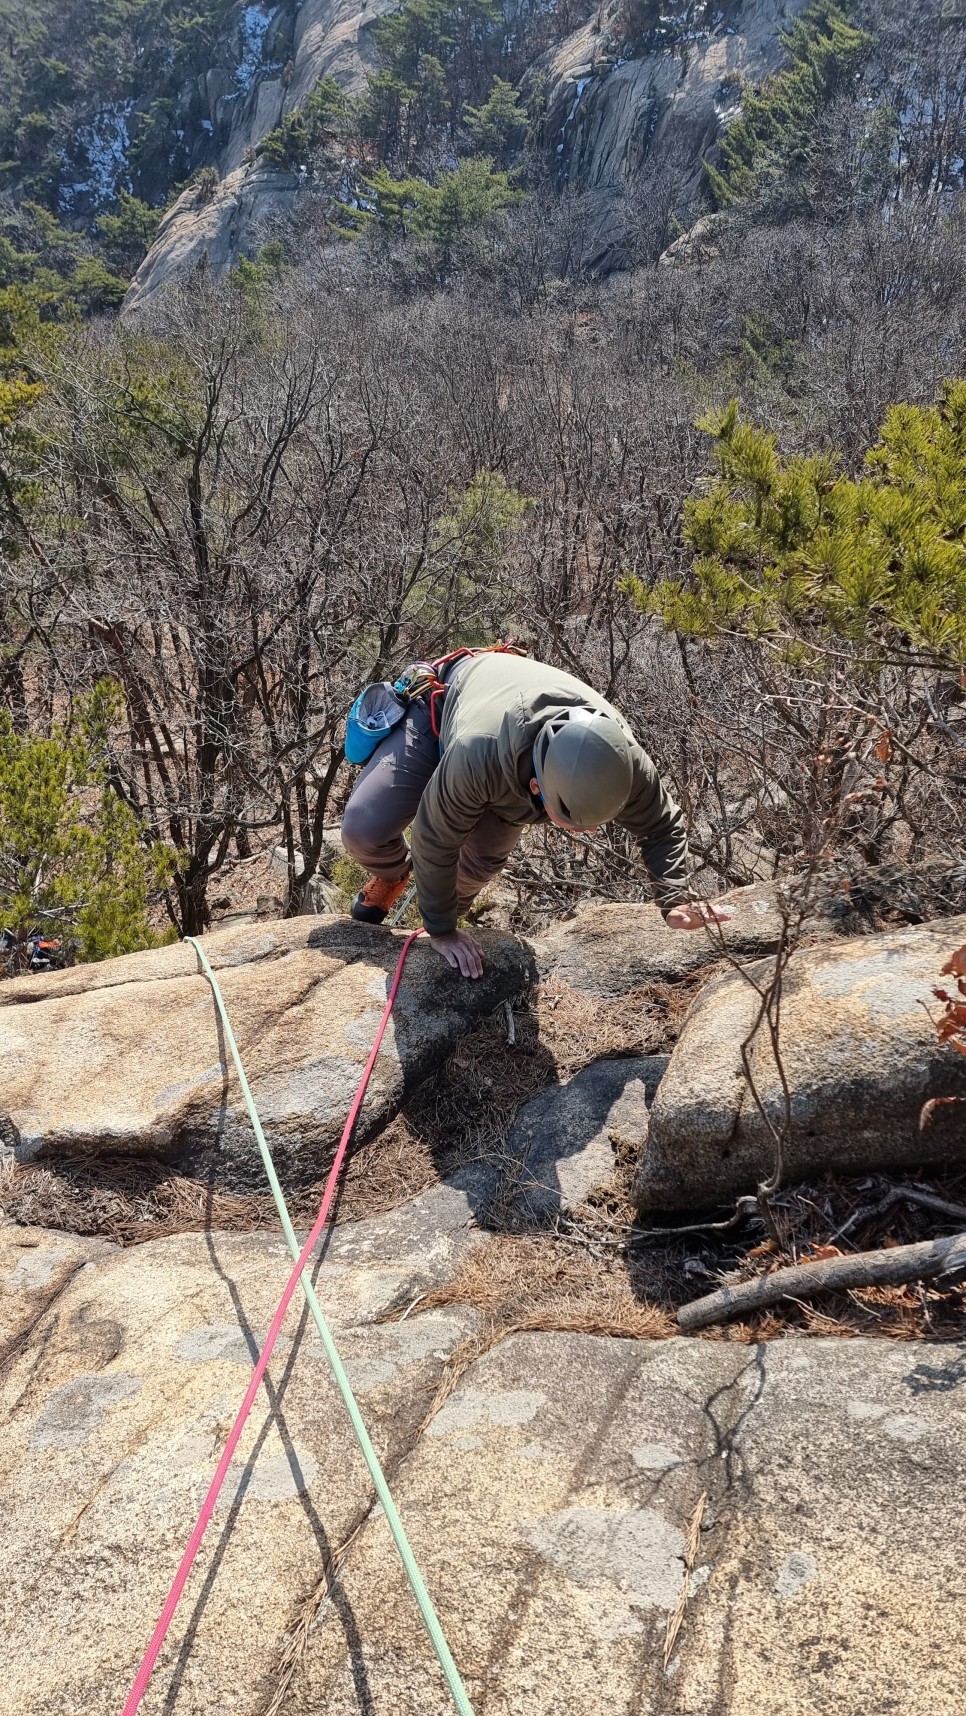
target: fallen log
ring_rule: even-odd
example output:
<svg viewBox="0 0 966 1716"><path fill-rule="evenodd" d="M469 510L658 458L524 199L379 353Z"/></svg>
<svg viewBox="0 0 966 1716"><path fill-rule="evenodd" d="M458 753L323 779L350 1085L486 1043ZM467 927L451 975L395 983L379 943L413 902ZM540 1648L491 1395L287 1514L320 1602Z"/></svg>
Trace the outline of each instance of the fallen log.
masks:
<svg viewBox="0 0 966 1716"><path fill-rule="evenodd" d="M680 1329L690 1332L779 1304L786 1299L812 1298L823 1293L865 1287L898 1285L915 1280L945 1278L950 1286L966 1272L966 1232L921 1243L836 1257L785 1268L747 1282L725 1287L682 1307L676 1316Z"/></svg>

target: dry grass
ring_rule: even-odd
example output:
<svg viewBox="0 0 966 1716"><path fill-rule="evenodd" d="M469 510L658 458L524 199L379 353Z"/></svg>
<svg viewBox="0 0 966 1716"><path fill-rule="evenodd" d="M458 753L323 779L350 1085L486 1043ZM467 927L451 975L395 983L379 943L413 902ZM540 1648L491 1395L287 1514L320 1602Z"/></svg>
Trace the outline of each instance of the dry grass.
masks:
<svg viewBox="0 0 966 1716"><path fill-rule="evenodd" d="M561 1078L568 1077L593 1060L604 1057L669 1053L677 1040L685 1018L697 994L719 967L712 965L691 973L678 982L652 982L615 999L592 998L555 979L541 986L534 993L533 1010L538 1023L541 1041L550 1053Z"/></svg>
<svg viewBox="0 0 966 1716"><path fill-rule="evenodd" d="M659 1338L671 1331L668 1313L638 1300L631 1290L626 1271L617 1264L600 1264L590 1253L554 1234L521 1236L497 1236L470 1252L451 1281L435 1290L420 1302L420 1311L455 1305L473 1307L486 1323L638 1338Z"/></svg>
<svg viewBox="0 0 966 1716"><path fill-rule="evenodd" d="M707 1492L703 1492L694 1509L689 1522L681 1588L676 1608L667 1620L663 1653L663 1669L667 1673L686 1613L691 1587L691 1581L698 1555L701 1527L707 1501Z"/></svg>
<svg viewBox="0 0 966 1716"><path fill-rule="evenodd" d="M75 1156L42 1165L7 1165L0 1180L0 1206L7 1216L24 1225L36 1225L84 1235L104 1237L124 1246L171 1234L216 1228L252 1231L278 1224L271 1196L241 1196L219 1191L172 1171L170 1166L143 1158Z"/></svg>
<svg viewBox="0 0 966 1716"><path fill-rule="evenodd" d="M125 1247L176 1233L211 1230L254 1231L278 1228L278 1216L270 1193L236 1194L179 1174L167 1165L146 1158L74 1156L39 1165L8 1164L0 1177L0 1210L19 1223L106 1238ZM379 1149L362 1151L349 1163L340 1197L338 1220L352 1220L389 1210L437 1181L438 1174L429 1151L398 1119L379 1139ZM318 1212L324 1181L288 1193L289 1210L296 1225L312 1225Z"/></svg>
<svg viewBox="0 0 966 1716"><path fill-rule="evenodd" d="M469 1307L479 1313L479 1328L452 1353L421 1429L431 1421L472 1364L501 1341L517 1333L536 1332L577 1333L625 1339L663 1339L674 1333L674 1322L669 1312L636 1299L627 1273L616 1262L602 1265L583 1249L554 1235L497 1236L467 1255L452 1280L429 1294L419 1302L419 1313L454 1305Z"/></svg>
<svg viewBox="0 0 966 1716"><path fill-rule="evenodd" d="M666 1052L673 1044L698 986L695 980L679 984L653 984L611 1002L590 998L558 981L539 986L515 1013L516 1045L508 1047L504 1013L499 1010L463 1039L438 1073L406 1105L403 1112L406 1125L427 1144L437 1162L464 1162L500 1150L521 1106L549 1084L563 1081L597 1058Z"/></svg>

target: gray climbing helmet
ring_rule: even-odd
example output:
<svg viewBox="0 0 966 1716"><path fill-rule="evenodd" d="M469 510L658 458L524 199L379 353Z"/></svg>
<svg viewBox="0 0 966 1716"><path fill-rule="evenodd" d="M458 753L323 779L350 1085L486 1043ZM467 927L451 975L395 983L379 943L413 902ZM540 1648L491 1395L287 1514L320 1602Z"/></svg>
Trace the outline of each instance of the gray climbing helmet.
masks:
<svg viewBox="0 0 966 1716"><path fill-rule="evenodd" d="M633 773L630 737L617 721L603 712L577 706L545 722L533 746L533 769L544 804L552 816L576 828L591 828L615 818L625 805L631 792Z"/></svg>

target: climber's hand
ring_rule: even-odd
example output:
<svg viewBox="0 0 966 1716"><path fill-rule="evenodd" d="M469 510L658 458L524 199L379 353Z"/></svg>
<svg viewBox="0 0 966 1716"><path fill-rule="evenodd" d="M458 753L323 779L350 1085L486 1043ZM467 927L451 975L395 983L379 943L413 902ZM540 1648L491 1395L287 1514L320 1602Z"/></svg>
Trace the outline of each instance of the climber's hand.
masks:
<svg viewBox="0 0 966 1716"><path fill-rule="evenodd" d="M483 951L481 943L469 930L457 929L447 934L430 937L430 946L465 977L475 979L481 977L483 970Z"/></svg>
<svg viewBox="0 0 966 1716"><path fill-rule="evenodd" d="M676 930L694 930L706 925L728 922L732 915L730 909L717 903L700 901L675 906L667 915L666 920L669 927Z"/></svg>

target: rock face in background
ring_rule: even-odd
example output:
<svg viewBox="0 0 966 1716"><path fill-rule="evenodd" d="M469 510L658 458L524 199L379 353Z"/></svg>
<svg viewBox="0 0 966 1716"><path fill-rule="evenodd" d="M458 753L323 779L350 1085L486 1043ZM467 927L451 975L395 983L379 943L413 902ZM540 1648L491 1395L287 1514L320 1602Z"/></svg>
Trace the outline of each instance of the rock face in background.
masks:
<svg viewBox="0 0 966 1716"><path fill-rule="evenodd" d="M211 991L190 945L179 945L0 986L0 1121L23 1160L73 1152L151 1154L211 1162L215 1176L231 1184L263 1184L263 1173L233 1068L229 1068ZM281 1174L293 1181L316 1178L341 1130L379 1021L403 936L341 920L298 920L224 930L206 936L206 952L218 976L252 1089ZM387 1122L408 1090L429 1073L482 1015L523 988L530 966L521 944L486 935L485 977L471 984L449 970L425 944L414 945L360 1121L360 1140Z"/></svg>
<svg viewBox="0 0 966 1716"><path fill-rule="evenodd" d="M125 319L135 319L164 284L202 265L219 278L258 248L266 222L283 218L294 211L299 188L296 174L259 162L237 168L220 181L208 199L200 204L195 190L189 187L165 216L156 240L129 288L123 311Z"/></svg>
<svg viewBox="0 0 966 1716"><path fill-rule="evenodd" d="M224 139L214 157L222 180L209 200L200 205L196 190L189 187L167 213L151 250L132 282L122 310L127 321L140 318L161 286L204 261L216 277L224 274L263 242L267 224L292 214L300 183L296 173L272 168L250 155L258 143L326 76L334 77L351 96L360 93L373 60L370 30L379 17L396 8L390 0L284 0L280 7L248 8L257 27L252 32L252 67L242 76L249 86L241 101L236 87L223 91L224 74L212 74L197 99L211 114L196 121ZM256 51L259 40L271 46L269 32L290 49L287 64L268 59ZM269 23L260 38L259 18Z"/></svg>
<svg viewBox="0 0 966 1716"><path fill-rule="evenodd" d="M336 1230L315 1283L469 1696L481 1716L598 1716L602 1710L805 1716L901 1710L907 1716L950 1716L960 1709L966 1650L959 1526L966 1486L966 1364L959 1348L883 1340L789 1339L753 1347L731 1342L631 1340L539 1331L515 1335L476 1359L421 1429L449 1360L478 1328L471 1308L420 1311L418 1297L455 1267L448 1208L430 1195L406 1212ZM10 1223L0 1228L0 1322L19 1331L0 1376L0 1471L5 1503L0 1562L1 1716L116 1716L130 1687L291 1265L278 1235L204 1232L122 1249ZM149 1688L145 1710L263 1716L279 1686L287 1641L303 1636L282 1707L296 1716L427 1716L450 1708L441 1677L312 1325L293 1306ZM665 1628L684 1584L687 1529L700 1495L706 1498L684 1623L667 1673L662 1662ZM326 1560L349 1539L333 1595L326 1601ZM403 1321L379 1321L400 1304L413 1310Z"/></svg>
<svg viewBox="0 0 966 1716"><path fill-rule="evenodd" d="M783 1065L791 1096L792 1137L786 1155L783 1180L791 1184L829 1172L851 1173L966 1160L966 1110L957 1105L939 1107L926 1131L919 1130L922 1105L933 1097L966 1092L966 1061L940 1045L926 1009L938 1007L931 993L949 956L966 938L966 917L796 952L788 966L783 989L780 1039ZM740 1051L756 1017L757 997L739 973L728 972L712 980L694 1003L651 1109L647 1149L636 1178L636 1198L641 1211L709 1207L752 1190L771 1169L774 1153L770 1134L752 1099L743 1074ZM764 1034L758 1035L751 1065L766 1113L779 1125L785 1110L778 1073ZM751 969L767 978L770 965Z"/></svg>
<svg viewBox="0 0 966 1716"><path fill-rule="evenodd" d="M807 0L734 0L723 8L713 31L670 49L622 60L620 43L599 16L568 36L537 70L546 77L545 149L561 180L593 194L586 264L605 270L621 263L622 198L651 151L670 154L684 195L699 188L703 157L738 106L743 80L758 81L781 61L781 32ZM209 202L199 206L196 190L188 188L169 213L150 252L129 289L123 312L128 321L141 317L162 285L204 260L218 276L255 250L267 224L291 214L300 190L297 174L268 169L250 155L257 145L325 74L333 77L351 94L358 94L373 63L371 28L380 16L395 9L392 0L285 0L274 11L251 7L246 14L267 21L263 40L291 44L289 64L253 59L243 100L222 71L213 72L198 93L196 122L222 141L214 156L223 181Z"/></svg>
<svg viewBox="0 0 966 1716"><path fill-rule="evenodd" d="M588 265L605 270L621 264L621 200L651 153L669 155L682 192L694 194L702 183L704 158L720 133L738 111L743 83L760 81L782 61L781 32L805 7L807 0L734 0L720 9L716 29L676 48L627 60L597 16L563 42L549 59L545 136L563 176L575 188L593 193L594 218Z"/></svg>

